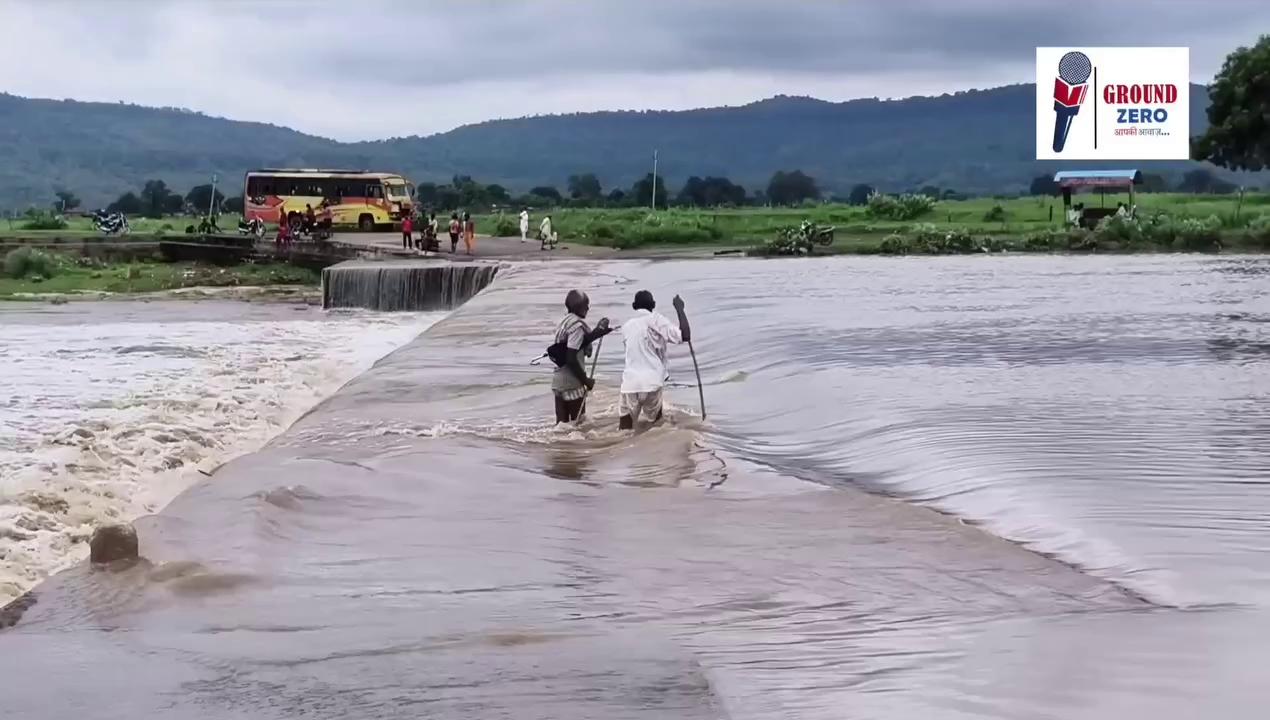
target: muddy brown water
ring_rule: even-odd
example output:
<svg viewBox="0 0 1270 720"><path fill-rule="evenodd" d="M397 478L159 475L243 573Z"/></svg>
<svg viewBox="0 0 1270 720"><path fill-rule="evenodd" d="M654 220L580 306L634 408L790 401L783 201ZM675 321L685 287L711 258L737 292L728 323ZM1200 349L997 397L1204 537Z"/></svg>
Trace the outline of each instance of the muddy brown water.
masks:
<svg viewBox="0 0 1270 720"><path fill-rule="evenodd" d="M146 562L115 573L76 567L44 583L18 626L0 634L0 706L6 717L183 718L1264 718L1270 591L1270 410L1270 262L1260 258L1160 256L546 264L502 270L492 287L339 391L262 451L235 460L139 524ZM528 364L543 348L571 286L591 292L594 315L625 319L634 290L650 288L667 310L674 291L687 298L710 416L701 422L687 353L673 352L670 423L632 435L614 429L621 338L604 343L590 419L581 429L549 430L549 371Z"/></svg>

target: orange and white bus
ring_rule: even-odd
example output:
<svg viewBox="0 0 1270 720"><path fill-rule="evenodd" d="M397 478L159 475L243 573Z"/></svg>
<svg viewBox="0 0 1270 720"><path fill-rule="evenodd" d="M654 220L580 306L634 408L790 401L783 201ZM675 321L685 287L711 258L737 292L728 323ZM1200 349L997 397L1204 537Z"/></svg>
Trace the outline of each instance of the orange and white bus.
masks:
<svg viewBox="0 0 1270 720"><path fill-rule="evenodd" d="M364 231L388 227L413 209L414 185L398 174L361 171L310 169L264 169L246 173L244 196L244 218L249 221L255 218L267 223L278 223L286 213L303 213L309 205L320 215L325 208L330 210L333 225L353 225Z"/></svg>

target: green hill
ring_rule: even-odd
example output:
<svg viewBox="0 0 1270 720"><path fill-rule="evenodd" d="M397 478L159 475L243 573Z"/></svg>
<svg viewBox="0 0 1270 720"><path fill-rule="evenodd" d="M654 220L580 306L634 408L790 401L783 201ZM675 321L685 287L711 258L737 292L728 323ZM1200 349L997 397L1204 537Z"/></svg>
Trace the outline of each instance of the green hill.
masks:
<svg viewBox="0 0 1270 720"><path fill-rule="evenodd" d="M542 184L562 186L571 173L596 172L605 187L626 187L650 170L652 148L659 148L660 168L672 189L690 175L724 175L752 190L763 187L775 169L800 169L817 178L825 189L843 194L857 181L897 190L929 184L974 193L1007 193L1026 190L1030 177L1059 167L1033 161L1034 110L1032 85L1018 85L939 96L887 101L867 99L839 103L780 96L742 106L682 111L604 112L535 117L479 123L432 136L346 144L263 123L232 121L180 109L33 99L0 94L0 209L48 204L56 187L70 188L89 206L98 206L154 177L182 191L219 173L233 191L244 171L261 166L360 167L404 172L418 182L464 174L519 190ZM1207 97L1201 85L1192 87L1192 130L1202 132ZM1193 163L1139 163L1142 168L1177 176Z"/></svg>

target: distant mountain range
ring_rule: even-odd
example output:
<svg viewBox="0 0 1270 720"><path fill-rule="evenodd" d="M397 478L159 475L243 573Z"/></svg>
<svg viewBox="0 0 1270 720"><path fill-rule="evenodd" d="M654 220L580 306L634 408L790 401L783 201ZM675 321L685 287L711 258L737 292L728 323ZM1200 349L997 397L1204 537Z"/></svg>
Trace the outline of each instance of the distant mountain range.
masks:
<svg viewBox="0 0 1270 720"><path fill-rule="evenodd" d="M403 172L417 182L446 181L458 173L521 192L539 184L563 187L569 174L595 172L605 187L627 188L650 170L653 147L659 149L659 167L672 191L689 176L725 176L751 190L764 188L773 171L799 169L816 178L827 192L845 195L855 183L866 182L888 191L931 185L969 193L1009 193L1025 191L1033 175L1062 168L1060 164L1034 161L1034 86L1016 85L939 96L889 100L865 99L834 103L809 98L780 96L742 106L680 111L600 112L489 121L426 137L343 143L268 124L228 120L181 109L24 98L0 93L0 210L49 204L57 187L78 193L87 207L99 206L155 177L182 192L218 173L233 195L245 170L261 167L350 167ZM1191 131L1199 134L1206 126L1207 94L1203 86L1192 86ZM1144 169L1176 177L1197 163L1136 163Z"/></svg>

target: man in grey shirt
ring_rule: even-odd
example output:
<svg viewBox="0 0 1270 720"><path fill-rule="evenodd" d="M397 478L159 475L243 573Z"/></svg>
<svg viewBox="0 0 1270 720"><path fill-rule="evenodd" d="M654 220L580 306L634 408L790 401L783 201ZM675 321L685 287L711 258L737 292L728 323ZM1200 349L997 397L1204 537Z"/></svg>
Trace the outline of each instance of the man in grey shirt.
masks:
<svg viewBox="0 0 1270 720"><path fill-rule="evenodd" d="M571 290L566 297L565 303L568 313L558 326L555 334L553 346L560 350L559 357L563 361L553 373L552 388L554 397L556 422L574 422L580 419L587 393L594 387L594 380L586 375L583 359L591 355L591 342L611 332L607 318L602 318L593 331L584 323L589 310L589 296L577 290Z"/></svg>

